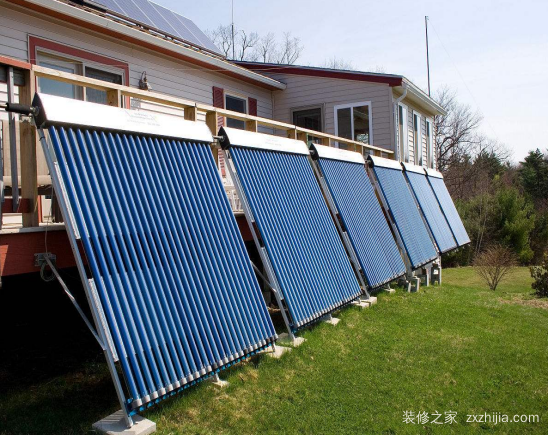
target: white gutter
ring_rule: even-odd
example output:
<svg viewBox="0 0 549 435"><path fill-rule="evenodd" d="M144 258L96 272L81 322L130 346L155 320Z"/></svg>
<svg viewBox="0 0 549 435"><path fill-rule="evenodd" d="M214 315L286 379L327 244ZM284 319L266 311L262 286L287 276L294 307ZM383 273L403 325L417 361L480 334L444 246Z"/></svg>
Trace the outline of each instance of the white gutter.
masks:
<svg viewBox="0 0 549 435"><path fill-rule="evenodd" d="M394 135L395 139L395 160L400 161L401 152L400 147L400 142L398 139L398 104L406 97L408 90L407 82L403 82L403 88L404 90L403 94L394 101L393 111L394 115L395 127Z"/></svg>
<svg viewBox="0 0 549 435"><path fill-rule="evenodd" d="M132 28L114 21L73 6L54 0L25 0L26 3L33 4L60 14L68 15L91 24L144 42L177 53L194 60L206 63L214 67L213 70L215 70L231 72L263 84L282 90L286 88L285 84L271 78L262 75L241 67L229 62L191 49L180 46L174 43Z"/></svg>

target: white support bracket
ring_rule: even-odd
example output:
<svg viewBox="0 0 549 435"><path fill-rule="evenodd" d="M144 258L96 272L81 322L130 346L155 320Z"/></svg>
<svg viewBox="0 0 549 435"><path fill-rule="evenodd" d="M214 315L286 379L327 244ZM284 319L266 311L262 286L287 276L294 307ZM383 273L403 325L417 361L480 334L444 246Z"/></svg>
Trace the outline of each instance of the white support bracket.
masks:
<svg viewBox="0 0 549 435"><path fill-rule="evenodd" d="M229 382L221 379L218 373L216 373L210 378L210 382L216 387L220 389L225 388L229 386Z"/></svg>
<svg viewBox="0 0 549 435"><path fill-rule="evenodd" d="M335 326L339 323L341 319L334 317L330 314L327 315L321 320L325 323Z"/></svg>

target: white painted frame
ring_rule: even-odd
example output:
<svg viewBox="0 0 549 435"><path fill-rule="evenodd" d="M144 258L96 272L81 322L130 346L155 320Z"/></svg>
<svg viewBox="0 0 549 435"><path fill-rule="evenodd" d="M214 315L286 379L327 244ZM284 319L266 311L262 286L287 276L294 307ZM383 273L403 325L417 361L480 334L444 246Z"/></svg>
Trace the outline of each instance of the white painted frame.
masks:
<svg viewBox="0 0 549 435"><path fill-rule="evenodd" d="M400 161L409 162L409 145L408 112L408 108L404 103L399 103L397 109L397 133L399 153L399 157ZM400 108L402 108L403 128L402 135L402 139L400 132Z"/></svg>
<svg viewBox="0 0 549 435"><path fill-rule="evenodd" d="M422 127L421 122L422 118L420 113L414 110L413 109L412 116L413 142L414 150L414 162L416 165L423 166L423 161ZM418 134L416 139L415 121L416 115L418 119L418 130L417 132ZM417 138L417 144L415 143Z"/></svg>
<svg viewBox="0 0 549 435"><path fill-rule="evenodd" d="M372 105L371 101L365 101L363 102L351 103L347 103L339 105L334 105L334 119L335 135L338 136L338 131L337 110L342 109L351 108L352 110L356 107L364 106L368 106L369 130L369 138L368 145L373 145L373 124L372 109ZM352 140L355 140L354 135L354 118L351 112L351 128L353 136ZM340 143L336 142L336 147L339 148L339 144Z"/></svg>

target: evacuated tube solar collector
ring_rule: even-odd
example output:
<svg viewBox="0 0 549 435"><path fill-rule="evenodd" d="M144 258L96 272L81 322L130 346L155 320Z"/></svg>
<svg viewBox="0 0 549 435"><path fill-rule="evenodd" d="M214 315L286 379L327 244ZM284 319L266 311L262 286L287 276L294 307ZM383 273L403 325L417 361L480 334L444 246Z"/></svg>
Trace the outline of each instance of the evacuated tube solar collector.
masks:
<svg viewBox="0 0 549 435"><path fill-rule="evenodd" d="M307 145L301 141L223 127L220 132L228 169L238 191L252 233L291 337L298 330L358 298L361 291L341 240L329 212L309 161L309 151Z"/></svg>
<svg viewBox="0 0 549 435"><path fill-rule="evenodd" d="M397 246L366 171L364 158L361 153L316 144L312 144L311 149L314 169L350 257L356 273L368 296L367 289L376 289L406 274L406 267Z"/></svg>
<svg viewBox="0 0 549 435"><path fill-rule="evenodd" d="M145 112L133 111L46 95L36 95L34 102L35 119L77 264L127 424L131 427L133 414L196 383L274 343L276 336L210 149L212 137L205 124ZM115 365L118 360L121 366L126 388L122 387ZM81 242L91 274L87 275L79 248Z"/></svg>

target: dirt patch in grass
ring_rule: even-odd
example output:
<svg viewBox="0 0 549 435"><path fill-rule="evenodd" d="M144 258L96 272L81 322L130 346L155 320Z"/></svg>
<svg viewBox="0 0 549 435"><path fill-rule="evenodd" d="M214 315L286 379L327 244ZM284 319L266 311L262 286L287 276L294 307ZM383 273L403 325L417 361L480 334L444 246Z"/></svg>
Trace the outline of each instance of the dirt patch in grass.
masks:
<svg viewBox="0 0 549 435"><path fill-rule="evenodd" d="M511 297L511 299L504 299L500 298L499 301L504 304L510 304L521 305L539 308L548 309L548 300L543 298L533 298L525 297L524 295L516 294Z"/></svg>

